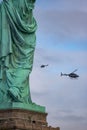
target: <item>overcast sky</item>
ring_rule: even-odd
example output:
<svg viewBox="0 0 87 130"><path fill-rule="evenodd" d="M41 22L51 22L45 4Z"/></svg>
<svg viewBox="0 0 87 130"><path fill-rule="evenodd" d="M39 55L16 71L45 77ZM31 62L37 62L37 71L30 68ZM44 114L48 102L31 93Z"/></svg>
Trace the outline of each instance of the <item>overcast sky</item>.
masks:
<svg viewBox="0 0 87 130"><path fill-rule="evenodd" d="M87 130L87 91L87 58L87 0L37 0L36 5L34 12L34 14L38 24L38 29L36 34L37 36L37 42L35 54L33 70L31 74L31 90L32 100L38 104L46 106L46 111L48 114L48 118L47 118L49 125L51 125L55 127L60 126L61 130ZM60 77L60 72L67 73L71 72L76 69L78 69L77 73L80 77L77 79L73 79L73 80L68 77ZM39 68L41 64L49 64L49 66L43 69Z"/></svg>
<svg viewBox="0 0 87 130"><path fill-rule="evenodd" d="M37 43L35 53L33 68L30 78L30 83L31 95L32 99L35 103L46 107L46 111L48 114L47 118L48 124L54 127L60 126L61 130L87 130L87 75L87 0L37 0L34 12L34 15L37 21L38 27L38 29L36 33L37 39ZM80 77L77 79L71 79L68 77L61 77L60 74L61 72L65 73L69 73L76 69L78 69L77 73ZM49 64L49 66L45 68L41 68L39 67L43 64Z"/></svg>

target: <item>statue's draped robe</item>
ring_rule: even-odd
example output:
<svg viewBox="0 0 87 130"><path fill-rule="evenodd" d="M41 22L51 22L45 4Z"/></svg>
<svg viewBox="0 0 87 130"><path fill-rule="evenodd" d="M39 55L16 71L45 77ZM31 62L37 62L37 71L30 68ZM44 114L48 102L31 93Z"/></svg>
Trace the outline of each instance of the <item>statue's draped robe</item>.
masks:
<svg viewBox="0 0 87 130"><path fill-rule="evenodd" d="M5 97L10 97L12 101L19 101L29 103L27 102L32 102L31 100L29 82L29 75L32 69L33 63L33 59L35 47L36 39L35 33L37 26L36 22L33 16L33 12L34 4L35 0L3 0L3 1L0 6L0 92L4 98L4 94L5 92Z"/></svg>

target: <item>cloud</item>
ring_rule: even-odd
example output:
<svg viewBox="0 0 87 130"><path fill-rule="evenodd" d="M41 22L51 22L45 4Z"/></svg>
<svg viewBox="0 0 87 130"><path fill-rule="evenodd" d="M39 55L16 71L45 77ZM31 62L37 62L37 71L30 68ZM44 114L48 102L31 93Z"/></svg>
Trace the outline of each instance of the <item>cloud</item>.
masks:
<svg viewBox="0 0 87 130"><path fill-rule="evenodd" d="M87 93L87 84L86 80L87 74L86 72L87 68L87 64L86 60L87 52L82 50L60 50L60 47L58 50L58 48L54 50L49 48L36 48L33 70L31 74L31 93L33 101L34 101L38 104L45 106L46 106L46 112L48 112L48 123L51 125L56 126L60 126L62 130L67 130L67 128L71 130L80 128L79 129L81 130L83 128L86 130L86 119L87 111L86 113L87 105L86 100L85 100L87 97L86 91ZM78 71L75 73L77 73L81 76L76 80L72 80L68 77L60 77L60 72L63 71L64 73L68 73L74 70L78 65ZM44 63L48 63L50 65L49 66L43 69L40 68L40 65ZM79 124L80 122L80 126L79 128ZM77 124L75 123L76 121L77 123Z"/></svg>
<svg viewBox="0 0 87 130"><path fill-rule="evenodd" d="M42 1L38 0L36 3L36 7L39 8L43 9L44 10L49 10L53 9L60 10L66 10L64 11L69 10L69 11L72 10L86 11L87 11L87 7L86 9L87 5L87 1L85 0L55 0L55 3L54 0L49 1L51 0L45 1L47 0ZM40 8L39 6L40 4Z"/></svg>
<svg viewBox="0 0 87 130"><path fill-rule="evenodd" d="M51 1L47 0L49 1L43 1L43 2L38 1L36 5L35 13L35 17L37 21L38 25L37 36L37 41L38 45L40 44L47 47L53 44L61 44L74 43L83 44L84 47L87 41L87 11L83 11L86 10L87 10L86 5L87 7L87 1L85 0L84 1L80 0L64 0L60 1L60 0Z"/></svg>
<svg viewBox="0 0 87 130"><path fill-rule="evenodd" d="M71 40L75 39L77 39L75 40L80 39L80 40L85 38L86 40L87 34L87 13L83 12L78 12L74 11L70 12L59 11L53 10L49 10L51 11L43 11L42 13L40 12L38 17L36 18L40 21L38 21L39 27L39 31L38 29L39 36L41 32L48 37L51 37L49 38L50 40L53 36L54 40L55 38L59 41L63 41L63 42L67 40L67 41L73 39Z"/></svg>
<svg viewBox="0 0 87 130"><path fill-rule="evenodd" d="M53 102L54 104L59 100L55 98L57 97L57 95L59 96L65 106L64 100L65 101L68 105L68 101L69 103L72 99L75 106L77 103L78 102L86 104L85 100L82 100L86 98L86 93L85 93L87 89L86 88L87 85L86 80L87 74L85 70L86 70L87 66L87 62L85 61L87 53L82 51L68 51L64 52L60 51L54 51L49 49L45 50L40 48L41 49L36 50L34 62L33 70L31 74L31 84L33 93L40 96L41 98L41 95L43 99L44 97L44 102L45 104L45 100L49 105L49 100L46 99L46 98L50 99L51 96L51 98L53 97L53 99L51 99L51 103ZM60 77L60 73L61 71L64 73L69 73L73 71L74 69L78 69L78 71L76 72L80 77L79 76L78 80L71 80L70 78L66 77ZM42 64L49 64L49 66L43 69L40 68L41 63ZM79 94L78 96L78 92L79 90ZM39 99L37 100L41 99L40 97ZM34 78L34 83L33 81ZM66 89L67 91L64 90ZM82 98L81 100L79 99ZM54 94L55 92L55 96ZM64 98L65 96L66 98ZM63 99L67 99L65 100ZM81 58L78 58L79 57ZM52 94L53 92L53 95ZM49 95L49 98L48 97ZM72 105L71 106L72 108Z"/></svg>
<svg viewBox="0 0 87 130"><path fill-rule="evenodd" d="M38 67L42 64L49 64L49 67L52 67L53 70L53 68L52 65L58 68L60 67L60 65L64 67L65 63L67 68L67 65L69 68L69 65L72 69L74 67L72 66L78 67L79 67L79 68L83 66L83 68L85 67L86 69L87 64L86 59L85 61L87 54L87 52L82 50L83 51L79 50L70 50L68 49L69 50L64 50L65 48L63 50L63 48L61 49L60 47L56 49L44 48L36 48L34 63L34 64L38 64L39 65ZM66 48L69 48L68 47L68 46L66 43ZM79 46L78 47L79 49Z"/></svg>

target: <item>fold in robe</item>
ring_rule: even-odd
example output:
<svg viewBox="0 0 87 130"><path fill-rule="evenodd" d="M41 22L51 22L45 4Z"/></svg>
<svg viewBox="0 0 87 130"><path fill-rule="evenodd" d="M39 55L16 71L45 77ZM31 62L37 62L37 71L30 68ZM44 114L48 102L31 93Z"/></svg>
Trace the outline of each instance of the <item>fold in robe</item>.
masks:
<svg viewBox="0 0 87 130"><path fill-rule="evenodd" d="M35 33L37 28L37 24L36 21L33 16L33 12L35 0L3 0L0 5L0 82L4 82L5 80L6 86L11 93L12 91L12 98L17 101L18 98L18 101L27 102L31 102L30 90L29 83L29 75L32 70L33 63L34 53L36 42L36 37ZM2 73L5 73L5 76L3 76L4 74ZM1 84L0 87L2 87ZM5 72L2 71L4 70Z"/></svg>

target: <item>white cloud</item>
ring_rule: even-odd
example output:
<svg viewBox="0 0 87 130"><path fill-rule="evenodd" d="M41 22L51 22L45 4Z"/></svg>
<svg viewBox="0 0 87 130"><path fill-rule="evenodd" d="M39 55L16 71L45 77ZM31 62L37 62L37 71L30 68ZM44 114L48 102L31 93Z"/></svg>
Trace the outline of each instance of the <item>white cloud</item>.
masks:
<svg viewBox="0 0 87 130"><path fill-rule="evenodd" d="M64 49L63 51L55 49L56 50L53 50L49 48L37 48L36 51L35 55L34 64L33 70L31 74L31 93L33 101L37 103L38 104L46 106L46 110L48 113L48 123L51 125L56 126L60 126L62 130L67 130L67 128L71 130L74 128L75 130L79 128L79 122L80 124L80 130L81 130L84 125L84 129L82 130L86 130L86 119L87 111L86 113L87 105L86 100L85 100L87 97L86 91L87 93L87 87L86 89L87 84L86 80L87 74L87 63L85 59L86 59L87 52L81 51L69 51L69 50L64 52ZM76 80L73 80L68 77L60 77L60 72L63 71L64 73L68 73L77 68L74 67L78 67L78 71L75 73L78 73L80 77ZM49 66L43 69L39 68L42 63L47 63L50 65ZM73 127L73 125L76 125L76 126ZM76 124L75 122L77 122L77 125Z"/></svg>
<svg viewBox="0 0 87 130"><path fill-rule="evenodd" d="M80 40L85 38L86 40L87 34L87 13L83 12L78 12L74 11L70 12L61 11L52 10L48 11L43 11L42 13L40 12L37 17L38 21L39 28L38 29L39 37L41 32L42 34L43 32L43 36L47 35L47 38L48 36L50 40L52 37L57 39L59 41L64 41L68 39L68 40L70 39L71 40L76 39L80 39Z"/></svg>

